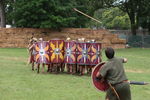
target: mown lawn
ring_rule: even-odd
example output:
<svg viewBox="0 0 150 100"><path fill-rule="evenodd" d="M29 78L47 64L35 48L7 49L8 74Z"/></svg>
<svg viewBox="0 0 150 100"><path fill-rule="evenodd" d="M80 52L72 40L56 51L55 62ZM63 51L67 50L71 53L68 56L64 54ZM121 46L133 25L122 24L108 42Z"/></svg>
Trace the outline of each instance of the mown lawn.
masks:
<svg viewBox="0 0 150 100"><path fill-rule="evenodd" d="M41 74L43 73L37 74L35 70L35 72L31 71L31 66L27 66L26 64L27 60L27 54L26 49L16 48L1 48L0 51L0 100L104 100L105 93L104 92L100 92L95 89L92 84L90 76L81 76L83 77L78 76L65 74L66 73L56 75L54 74ZM116 51L116 55L121 57L125 57L128 58L128 63L125 64L126 73L129 79L129 80L144 81L150 82L150 49L134 48L132 49L121 49ZM150 85L140 86L131 85L132 96L132 100L150 100ZM105 61L106 59L103 52L102 56L103 60Z"/></svg>

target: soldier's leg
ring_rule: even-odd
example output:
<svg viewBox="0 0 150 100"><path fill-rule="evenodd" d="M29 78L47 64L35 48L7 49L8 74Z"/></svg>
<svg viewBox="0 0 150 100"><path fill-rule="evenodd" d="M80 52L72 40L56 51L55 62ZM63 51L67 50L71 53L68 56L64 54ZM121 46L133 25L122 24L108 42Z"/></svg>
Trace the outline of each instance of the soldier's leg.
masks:
<svg viewBox="0 0 150 100"><path fill-rule="evenodd" d="M55 74L58 74L60 70L60 65L57 63L56 62L54 67L55 71Z"/></svg>
<svg viewBox="0 0 150 100"><path fill-rule="evenodd" d="M57 64L57 73L61 72L60 71L61 64Z"/></svg>
<svg viewBox="0 0 150 100"><path fill-rule="evenodd" d="M118 100L118 99L116 95L112 89L110 87L107 91L105 100Z"/></svg>
<svg viewBox="0 0 150 100"><path fill-rule="evenodd" d="M51 72L51 64L47 64L48 67L47 72Z"/></svg>
<svg viewBox="0 0 150 100"><path fill-rule="evenodd" d="M30 54L27 60L27 65L31 63L30 62L31 57Z"/></svg>
<svg viewBox="0 0 150 100"><path fill-rule="evenodd" d="M80 75L83 75L84 74L85 66L84 65L80 65Z"/></svg>
<svg viewBox="0 0 150 100"><path fill-rule="evenodd" d="M40 68L40 64L37 63L37 73L39 73Z"/></svg>
<svg viewBox="0 0 150 100"><path fill-rule="evenodd" d="M51 71L50 70L50 66L51 65L47 64L47 72Z"/></svg>
<svg viewBox="0 0 150 100"><path fill-rule="evenodd" d="M89 69L89 73L91 76L92 70L92 69L95 67L91 65Z"/></svg>
<svg viewBox="0 0 150 100"><path fill-rule="evenodd" d="M90 74L90 65L87 65L86 68L87 74Z"/></svg>
<svg viewBox="0 0 150 100"><path fill-rule="evenodd" d="M69 67L68 69L68 64L66 64L66 70L68 74L69 70L68 72Z"/></svg>
<svg viewBox="0 0 150 100"><path fill-rule="evenodd" d="M85 65L83 65L82 68L82 76L85 72Z"/></svg>
<svg viewBox="0 0 150 100"><path fill-rule="evenodd" d="M64 65L66 64L62 63L61 64L61 72L64 72L65 66Z"/></svg>
<svg viewBox="0 0 150 100"><path fill-rule="evenodd" d="M54 63L52 63L51 66L52 72L54 72Z"/></svg>
<svg viewBox="0 0 150 100"><path fill-rule="evenodd" d="M79 65L79 74L82 75L82 65Z"/></svg>
<svg viewBox="0 0 150 100"><path fill-rule="evenodd" d="M76 70L76 65L74 64L72 65L73 69L73 74L75 74L77 69Z"/></svg>
<svg viewBox="0 0 150 100"><path fill-rule="evenodd" d="M53 64L51 63L49 64L50 68L50 72L54 71L53 70Z"/></svg>
<svg viewBox="0 0 150 100"><path fill-rule="evenodd" d="M131 95L130 86L128 82L124 82L120 84L115 87L118 94L120 98L120 100L131 100Z"/></svg>
<svg viewBox="0 0 150 100"><path fill-rule="evenodd" d="M70 64L70 73L73 74L73 66L74 65Z"/></svg>
<svg viewBox="0 0 150 100"><path fill-rule="evenodd" d="M43 62L42 65L42 73L44 73L45 64Z"/></svg>
<svg viewBox="0 0 150 100"><path fill-rule="evenodd" d="M77 69L76 72L80 74L80 65L76 64Z"/></svg>
<svg viewBox="0 0 150 100"><path fill-rule="evenodd" d="M34 71L34 62L32 62L32 71Z"/></svg>
<svg viewBox="0 0 150 100"><path fill-rule="evenodd" d="M54 72L57 73L57 64L55 63L53 67L54 68Z"/></svg>

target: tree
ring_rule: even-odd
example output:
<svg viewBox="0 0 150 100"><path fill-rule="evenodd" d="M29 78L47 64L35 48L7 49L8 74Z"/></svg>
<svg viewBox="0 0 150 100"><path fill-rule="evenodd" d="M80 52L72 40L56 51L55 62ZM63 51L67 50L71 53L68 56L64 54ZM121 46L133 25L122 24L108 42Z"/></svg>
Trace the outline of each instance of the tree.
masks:
<svg viewBox="0 0 150 100"><path fill-rule="evenodd" d="M104 27L108 29L129 29L130 27L130 20L127 14L123 12L119 9L116 7L116 8L100 9L96 11L95 12L94 17L98 19L102 22L101 24L97 23L90 22L90 26L94 26L92 25L96 26L104 28L102 27Z"/></svg>
<svg viewBox="0 0 150 100"><path fill-rule="evenodd" d="M149 0L142 0L145 1L141 3L143 4L140 4L144 6L141 6L141 8L139 12L140 12L139 15L139 20L138 18L139 22L138 20L139 26L141 26L143 28L147 28L149 31L150 33L150 11L149 13L150 6L150 2L147 1Z"/></svg>
<svg viewBox="0 0 150 100"><path fill-rule="evenodd" d="M5 12L5 1L4 0L0 0L0 26L2 27L6 27L6 23Z"/></svg>
<svg viewBox="0 0 150 100"><path fill-rule="evenodd" d="M87 0L16 0L16 2L12 3L7 14L9 20L8 22L14 26L17 27L22 27L45 28L52 28L71 27L85 27L85 24L88 20L88 18L86 18L73 11L74 6L75 7L81 9L82 11L86 11L86 9L83 4L85 4L85 1L89 1ZM12 20L16 21L15 22L13 25ZM15 10L11 10L14 9L15 7Z"/></svg>
<svg viewBox="0 0 150 100"><path fill-rule="evenodd" d="M143 11L150 6L149 0L94 0L91 2L98 1L96 2L101 2L103 4L103 7L107 7L107 8L110 7L117 7L126 13L127 13L130 19L131 30L133 35L136 35L136 30L139 26L139 20L141 19L139 19L141 15L142 10ZM100 9L102 6L100 5L99 6ZM98 8L98 6L96 3L97 7L95 8ZM146 17L145 15L144 17Z"/></svg>

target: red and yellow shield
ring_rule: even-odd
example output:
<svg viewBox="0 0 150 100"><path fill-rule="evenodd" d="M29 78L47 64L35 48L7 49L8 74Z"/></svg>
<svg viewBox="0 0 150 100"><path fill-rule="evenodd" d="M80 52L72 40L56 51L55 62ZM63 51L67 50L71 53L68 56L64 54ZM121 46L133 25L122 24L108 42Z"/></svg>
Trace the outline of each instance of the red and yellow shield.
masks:
<svg viewBox="0 0 150 100"><path fill-rule="evenodd" d="M79 64L83 65L81 64L85 65L89 65L90 63L90 54L89 56L90 48L90 43L84 43L78 42L77 45L77 64Z"/></svg>
<svg viewBox="0 0 150 100"><path fill-rule="evenodd" d="M76 42L75 41L71 41L69 42L65 42L65 55L64 62L70 64L76 64Z"/></svg>
<svg viewBox="0 0 150 100"><path fill-rule="evenodd" d="M91 59L90 60L90 65L96 65L101 62L101 43L91 43L90 49L91 47L90 52L89 54Z"/></svg>
<svg viewBox="0 0 150 100"><path fill-rule="evenodd" d="M64 61L64 40L54 39L49 41L50 49L50 55L51 63L63 63Z"/></svg>
<svg viewBox="0 0 150 100"><path fill-rule="evenodd" d="M43 63L48 64L50 62L49 53L49 43L44 41L40 42L37 42L35 45L35 62L39 63Z"/></svg>

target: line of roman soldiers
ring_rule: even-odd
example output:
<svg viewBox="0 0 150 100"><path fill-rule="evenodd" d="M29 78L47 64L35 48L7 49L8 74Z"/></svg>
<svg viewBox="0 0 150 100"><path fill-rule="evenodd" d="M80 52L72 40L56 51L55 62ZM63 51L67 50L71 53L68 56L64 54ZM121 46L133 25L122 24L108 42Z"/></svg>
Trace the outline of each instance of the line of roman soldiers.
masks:
<svg viewBox="0 0 150 100"><path fill-rule="evenodd" d="M89 74L91 74L92 70L92 68L96 65L88 65L82 64L72 63L74 64L70 63L47 63L49 64L41 63L37 63L35 59L36 59L35 54L36 51L35 50L36 47L35 46L37 42L41 42L44 40L41 38L40 37L38 41L36 38L32 38L30 41L29 46L28 44L28 48L29 54L28 63L32 64L32 70L36 69L38 74L40 70L40 64L42 67L42 73L44 73L45 68L43 67L47 66L47 72L56 73L63 72L65 71L70 74L75 74L82 75L86 73ZM69 42L73 41L78 42L85 42L85 38L78 39L77 41L73 40L72 40L69 38L67 38L65 42ZM98 62L101 62L101 55L101 51L99 51L99 55L97 56L100 56L100 58ZM87 43L95 43L95 40L90 40L92 41L87 41ZM64 54L67 55L67 52Z"/></svg>

